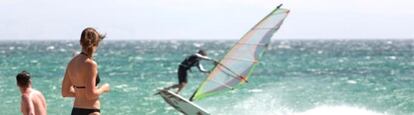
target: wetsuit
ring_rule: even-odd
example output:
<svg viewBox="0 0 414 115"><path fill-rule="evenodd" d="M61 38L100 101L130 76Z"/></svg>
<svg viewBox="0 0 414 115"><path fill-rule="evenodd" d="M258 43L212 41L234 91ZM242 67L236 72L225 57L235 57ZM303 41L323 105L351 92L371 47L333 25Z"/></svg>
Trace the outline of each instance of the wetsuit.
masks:
<svg viewBox="0 0 414 115"><path fill-rule="evenodd" d="M205 56L203 56L197 53L187 57L184 61L183 60L179 66L178 71L178 77L179 83L187 83L187 71L191 69L191 67L196 66L197 66L200 71L203 72L210 72L206 70L205 70L201 64L199 63L201 59L202 60L211 60L211 59Z"/></svg>

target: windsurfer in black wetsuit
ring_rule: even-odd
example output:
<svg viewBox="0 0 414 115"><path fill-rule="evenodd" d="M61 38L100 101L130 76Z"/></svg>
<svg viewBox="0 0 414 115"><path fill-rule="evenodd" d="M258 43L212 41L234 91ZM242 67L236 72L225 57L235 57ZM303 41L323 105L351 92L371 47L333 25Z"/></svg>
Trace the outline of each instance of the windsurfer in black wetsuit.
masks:
<svg viewBox="0 0 414 115"><path fill-rule="evenodd" d="M181 63L179 66L178 71L178 77L179 83L169 87L168 87L163 90L168 90L172 88L178 88L178 90L176 92L177 94L184 88L187 83L187 71L190 70L191 72L191 67L196 66L200 71L205 73L209 73L210 71L204 69L202 65L200 63L201 60L207 60L212 61L216 63L218 62L214 60L208 57L207 58L207 53L203 50L199 50L197 53L189 56L183 61Z"/></svg>

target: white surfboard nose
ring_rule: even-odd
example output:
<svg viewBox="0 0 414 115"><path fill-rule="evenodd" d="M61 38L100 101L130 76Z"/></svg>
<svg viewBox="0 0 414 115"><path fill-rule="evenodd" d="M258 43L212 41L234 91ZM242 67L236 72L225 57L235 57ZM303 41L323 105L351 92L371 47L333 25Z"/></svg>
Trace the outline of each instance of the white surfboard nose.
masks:
<svg viewBox="0 0 414 115"><path fill-rule="evenodd" d="M183 97L172 92L167 90L161 90L159 93L159 94L166 102L177 110L186 115L210 115L207 111L202 108L194 103L184 98Z"/></svg>

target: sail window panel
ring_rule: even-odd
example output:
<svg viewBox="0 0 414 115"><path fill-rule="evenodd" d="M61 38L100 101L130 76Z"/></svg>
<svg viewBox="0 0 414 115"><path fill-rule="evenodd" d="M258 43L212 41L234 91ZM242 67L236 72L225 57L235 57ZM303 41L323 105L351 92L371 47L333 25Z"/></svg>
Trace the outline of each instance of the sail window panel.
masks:
<svg viewBox="0 0 414 115"><path fill-rule="evenodd" d="M219 65L216 68L209 76L210 80L219 81L228 85L231 86L237 85L241 80L240 77L242 76L246 76L250 67L251 67L253 63L251 62L242 62L235 60L223 60L223 65L227 67L223 67ZM207 92L223 88L227 88L225 87L224 87L219 84L211 82L207 82L204 87L205 92Z"/></svg>
<svg viewBox="0 0 414 115"><path fill-rule="evenodd" d="M248 60L256 60L256 58L255 54L254 54L256 50L256 46L248 45L236 45L232 50L228 52L228 54L223 58L240 58Z"/></svg>

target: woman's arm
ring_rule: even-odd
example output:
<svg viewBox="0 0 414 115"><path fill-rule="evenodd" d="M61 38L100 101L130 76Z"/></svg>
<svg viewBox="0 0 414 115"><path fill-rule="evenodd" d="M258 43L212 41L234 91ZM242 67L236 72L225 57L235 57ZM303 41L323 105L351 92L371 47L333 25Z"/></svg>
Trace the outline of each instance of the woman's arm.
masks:
<svg viewBox="0 0 414 115"><path fill-rule="evenodd" d="M68 71L68 66L67 69L65 73L64 78L62 82L62 88L61 93L63 97L75 97L75 92L73 87L72 87L73 85L69 78Z"/></svg>
<svg viewBox="0 0 414 115"><path fill-rule="evenodd" d="M110 91L109 90L109 85L107 84L102 85L101 87L97 88L96 85L97 70L97 64L93 61L87 61L86 64L86 70L84 71L88 71L85 73L86 77L86 85L85 83L86 89L86 94L88 99L95 99L99 97L102 93Z"/></svg>

